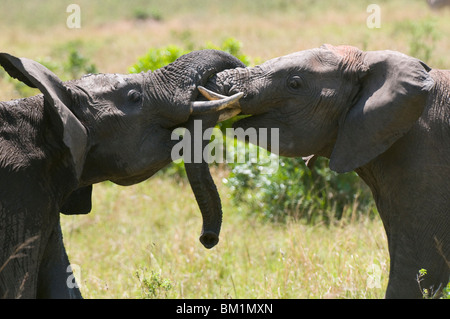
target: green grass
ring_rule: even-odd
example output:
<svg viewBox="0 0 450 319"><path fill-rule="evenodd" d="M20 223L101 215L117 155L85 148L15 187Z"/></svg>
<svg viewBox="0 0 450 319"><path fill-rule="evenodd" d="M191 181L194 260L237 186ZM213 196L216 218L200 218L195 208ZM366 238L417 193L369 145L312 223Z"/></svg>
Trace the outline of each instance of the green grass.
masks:
<svg viewBox="0 0 450 319"><path fill-rule="evenodd" d="M294 220L281 224L265 222L255 216L239 214L229 201L227 188L220 183L224 172L216 171L215 176L223 202L224 219L219 245L208 251L198 242L201 226L201 216L189 186L186 182L160 176L135 186L125 187L104 183L94 187L95 198L93 212L86 216L62 216L62 222L66 246L72 263L80 266L81 290L85 298L317 298L383 298L386 285L388 259L384 232L380 221L362 217L358 221L342 220L330 226L321 225L309 226ZM380 269L380 288L370 288L371 268L373 264Z"/></svg>

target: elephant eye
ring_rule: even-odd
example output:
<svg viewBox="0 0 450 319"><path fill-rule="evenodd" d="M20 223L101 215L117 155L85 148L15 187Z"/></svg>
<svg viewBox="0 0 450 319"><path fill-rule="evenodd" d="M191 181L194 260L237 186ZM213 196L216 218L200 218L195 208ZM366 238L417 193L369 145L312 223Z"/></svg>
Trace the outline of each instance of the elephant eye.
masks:
<svg viewBox="0 0 450 319"><path fill-rule="evenodd" d="M291 89L296 90L300 88L301 88L301 78L298 76L292 76L288 81L288 87Z"/></svg>
<svg viewBox="0 0 450 319"><path fill-rule="evenodd" d="M141 101L142 97L142 94L139 92L135 90L130 90L128 93L128 97L130 101L137 103Z"/></svg>

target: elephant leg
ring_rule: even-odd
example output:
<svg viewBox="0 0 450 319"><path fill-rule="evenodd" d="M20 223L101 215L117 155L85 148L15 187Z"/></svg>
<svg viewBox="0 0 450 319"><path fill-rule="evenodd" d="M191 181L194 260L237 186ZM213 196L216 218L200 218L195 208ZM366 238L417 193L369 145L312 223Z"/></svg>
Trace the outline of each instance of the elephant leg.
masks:
<svg viewBox="0 0 450 319"><path fill-rule="evenodd" d="M411 266L407 267L401 262L396 257L391 255L390 268L389 280L386 292L385 298L390 299L414 299L421 298L422 296L416 277L419 269L414 270Z"/></svg>
<svg viewBox="0 0 450 319"><path fill-rule="evenodd" d="M405 229L401 230L391 231L389 240L390 262L390 270L389 281L386 293L386 298L422 298L426 295L428 297L439 297L442 290L449 281L450 272L448 256L449 255L448 236L447 232L437 233L433 235L427 235L425 230L413 231ZM422 277L419 276L419 270L424 269L428 272Z"/></svg>
<svg viewBox="0 0 450 319"><path fill-rule="evenodd" d="M39 258L39 254L42 241L40 232L32 227L40 222L39 220L27 218L29 214L24 210L19 210L16 212L2 211L0 202L0 214L2 218L0 225L0 299L24 298L25 299L35 298L37 285Z"/></svg>
<svg viewBox="0 0 450 319"><path fill-rule="evenodd" d="M439 298L449 279L449 272L448 267L445 263L435 260L440 265L432 264L418 264L417 261L411 261L406 265L399 263L394 256L394 258L391 262L391 270L389 278L389 281L386 292L386 298L391 299L399 298L404 299L412 299L428 297ZM419 270L425 269L426 273L423 277L419 277Z"/></svg>
<svg viewBox="0 0 450 319"><path fill-rule="evenodd" d="M37 298L79 299L82 298L80 291L76 283L63 242L62 234L60 225L59 218L49 239L40 265L37 292Z"/></svg>
<svg viewBox="0 0 450 319"><path fill-rule="evenodd" d="M36 298L37 277L38 277L37 270L37 256L32 249L28 249L27 254L21 251L11 252L10 257L0 265L0 299L32 299Z"/></svg>

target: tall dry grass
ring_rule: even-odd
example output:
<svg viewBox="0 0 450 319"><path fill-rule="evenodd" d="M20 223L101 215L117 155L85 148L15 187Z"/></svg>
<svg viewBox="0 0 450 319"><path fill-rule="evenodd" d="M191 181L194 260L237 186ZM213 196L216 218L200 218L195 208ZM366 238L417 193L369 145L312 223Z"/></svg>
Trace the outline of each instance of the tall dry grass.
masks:
<svg viewBox="0 0 450 319"><path fill-rule="evenodd" d="M220 184L220 174L215 174L223 201L224 219L219 245L211 250L205 250L198 240L201 224L201 217L188 182L159 177L131 187L122 187L107 183L95 186L94 212L86 216L62 216L62 222L66 246L72 263L78 265L82 293L88 298L144 298L150 287L143 282L144 278L154 278L152 287L156 292L150 297L185 298L383 298L386 284L388 257L384 232L380 221L363 217L359 220L342 220L329 226L322 225L308 226L299 221L291 220L284 224L275 224L262 221L256 217L236 213L227 196L228 190ZM161 288L163 280L170 282L170 289ZM378 288L371 283L373 279L377 280Z"/></svg>

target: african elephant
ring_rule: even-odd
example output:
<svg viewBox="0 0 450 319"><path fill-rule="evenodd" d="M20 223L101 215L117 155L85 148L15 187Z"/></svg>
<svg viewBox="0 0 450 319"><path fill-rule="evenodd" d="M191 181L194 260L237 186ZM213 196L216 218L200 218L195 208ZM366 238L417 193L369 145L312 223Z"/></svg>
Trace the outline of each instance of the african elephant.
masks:
<svg viewBox="0 0 450 319"><path fill-rule="evenodd" d="M63 82L47 68L36 62L4 53L0 53L0 63L11 76L43 92L37 96L0 103L0 298L50 298L80 298L81 294L72 280L70 287L66 283L72 273L63 243L58 213L76 214L87 213L91 210L92 184L108 180L121 185L130 185L143 181L171 162L172 132L175 127L190 126L191 118L205 120L210 127L239 99L240 95L217 101L196 101L198 93L197 86L205 83L210 76L220 71L243 65L239 60L221 51L203 50L185 55L167 66L152 72L128 75L114 74L87 75L78 80ZM209 173L207 162L186 164L186 171L203 216L203 228L200 240L209 249L217 243L222 214L219 196Z"/></svg>
<svg viewBox="0 0 450 319"><path fill-rule="evenodd" d="M386 298L408 298L423 296L416 279L420 269L427 269L428 273L421 285L438 294L449 280L450 267L450 71L433 69L417 59L395 51L362 51L354 47L324 45L319 48L302 51L273 59L253 68L238 68L221 72L212 77L206 86L210 91L227 95L243 91L244 95L239 102L243 114L252 115L234 122L234 127L264 129L269 133L273 127L279 129L279 155L294 157L308 157L310 166L316 156L328 157L330 169L339 172L355 171L371 189L387 235L390 258L390 271Z"/></svg>

